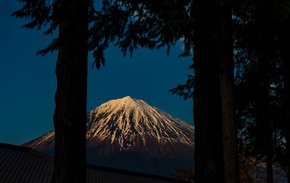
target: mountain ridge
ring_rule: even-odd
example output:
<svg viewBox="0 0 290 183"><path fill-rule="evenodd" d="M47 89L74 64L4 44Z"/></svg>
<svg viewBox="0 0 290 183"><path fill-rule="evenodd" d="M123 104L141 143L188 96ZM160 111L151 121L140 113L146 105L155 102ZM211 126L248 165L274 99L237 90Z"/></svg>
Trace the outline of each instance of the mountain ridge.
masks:
<svg viewBox="0 0 290 183"><path fill-rule="evenodd" d="M131 98L129 95L120 99L109 100L96 108L88 112L86 126L87 124L87 159L89 163L102 165L148 173L160 175L170 176L176 167L185 166L193 166L194 148L194 127L187 123L157 108L150 105L144 101ZM53 154L54 140L54 130L40 137L25 144L24 145L51 155Z"/></svg>

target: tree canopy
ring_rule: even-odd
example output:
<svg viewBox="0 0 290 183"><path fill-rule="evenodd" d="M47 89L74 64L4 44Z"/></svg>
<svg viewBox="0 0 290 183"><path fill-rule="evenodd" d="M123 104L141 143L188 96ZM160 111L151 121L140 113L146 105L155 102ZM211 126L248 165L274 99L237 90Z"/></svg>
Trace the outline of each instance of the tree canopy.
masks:
<svg viewBox="0 0 290 183"><path fill-rule="evenodd" d="M271 0L233 1L225 0L207 1L197 0L193 1L187 0L112 0L102 1L102 8L95 8L93 0L88 0L83 2L63 0L18 0L24 4L22 8L12 14L18 18L28 18L29 22L23 27L43 30L44 35L52 34L55 30L59 32L59 36L52 40L50 45L37 53L44 55L51 51L59 51L58 62L66 64L66 61L75 59L66 55L73 50L78 50L78 56L83 52L92 52L95 60L93 64L98 70L105 62L104 50L111 45L118 47L124 55L128 54L133 55L134 50L139 48L158 49L162 47L167 47L167 54L178 41L182 41L184 45L184 50L179 56L191 56L193 61L189 68L193 70L193 74L188 76L186 83L169 91L181 96L185 99L194 99L194 115L196 126L197 149L196 157L200 163L196 165L197 172L195 173L198 182L206 182L212 180L230 182L229 178L231 167L225 156L229 155L233 165L235 158L231 149L235 149L236 142L228 140L236 138L235 130L238 130L239 146L250 157L265 158L267 162L268 176L271 180L271 168L273 164L277 162L286 170L290 165L290 114L289 110L290 102L290 83L289 30L290 0L277 1ZM57 69L60 80L67 76L60 74L64 70L69 69L70 65ZM81 63L75 62L74 68L67 73L75 73ZM68 91L64 91L58 102L62 103L65 99ZM80 5L85 6L85 11L76 7ZM60 88L66 85L64 81L59 83ZM85 26L79 29L73 23ZM85 62L86 56L79 57ZM81 17L86 26L80 23ZM81 77L86 78L85 72ZM66 108L68 104L61 106ZM56 117L55 121L61 120ZM204 171L200 170L204 166ZM67 45L76 45L71 47ZM214 148L218 149L216 153Z"/></svg>

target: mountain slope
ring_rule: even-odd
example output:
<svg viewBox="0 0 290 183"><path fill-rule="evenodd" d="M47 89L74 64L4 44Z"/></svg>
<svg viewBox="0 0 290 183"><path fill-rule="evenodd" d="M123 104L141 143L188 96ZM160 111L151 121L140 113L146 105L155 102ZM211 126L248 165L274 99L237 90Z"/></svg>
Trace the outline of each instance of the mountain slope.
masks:
<svg viewBox="0 0 290 183"><path fill-rule="evenodd" d="M128 96L123 98L109 101L92 110L88 113L87 124L87 162L95 164L119 168L154 174L170 176L174 171L174 167L193 166L194 148L194 127L191 125L155 107L151 106L142 100L136 100ZM52 131L36 139L25 144L25 145L49 154L53 154L54 138L54 132Z"/></svg>

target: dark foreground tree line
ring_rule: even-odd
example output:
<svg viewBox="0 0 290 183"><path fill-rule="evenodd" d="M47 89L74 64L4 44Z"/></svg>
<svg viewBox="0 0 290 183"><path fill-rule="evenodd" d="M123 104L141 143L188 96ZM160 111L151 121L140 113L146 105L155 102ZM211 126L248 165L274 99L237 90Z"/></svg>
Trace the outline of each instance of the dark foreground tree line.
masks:
<svg viewBox="0 0 290 183"><path fill-rule="evenodd" d="M54 122L56 137L53 182L85 182L85 146L87 59L88 52L92 52L95 59L94 65L99 69L105 62L104 50L110 45L118 46L124 55L129 52L132 56L134 50L140 47L152 49L167 47L167 54L177 41L184 41L184 52L179 56L191 56L193 61L190 67L193 71L193 75L189 77L186 83L171 90L187 99L192 98L194 104L193 108L196 140L195 155L195 181L208 183L213 182L239 182L239 153L250 159L265 160L267 167L267 182L273 182L272 171L273 164L278 164L285 169L289 178L290 154L290 69L289 44L290 40L289 31L290 0L274 1L248 0L244 1L214 0L103 0L101 8L95 9L93 0L18 0L24 4L22 8L12 14L19 18L29 18L26 28L44 29L44 34L51 34L58 30L58 35L47 48L43 49L39 53L44 55L50 51L58 51L56 71L57 79L57 89L55 97L56 106L54 116Z"/></svg>

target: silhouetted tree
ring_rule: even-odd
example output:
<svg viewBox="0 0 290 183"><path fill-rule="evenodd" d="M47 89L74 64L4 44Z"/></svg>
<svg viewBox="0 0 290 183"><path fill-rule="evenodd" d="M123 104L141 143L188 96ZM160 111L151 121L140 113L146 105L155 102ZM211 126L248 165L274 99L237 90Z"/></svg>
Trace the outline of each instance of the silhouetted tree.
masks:
<svg viewBox="0 0 290 183"><path fill-rule="evenodd" d="M248 102L246 117L242 115L244 121L247 121L247 125L241 128L249 128L249 126L255 126L249 131L253 131L250 135L251 141L256 142L250 146L255 149L256 155L266 156L268 182L272 182L272 159L274 155L280 157L283 147L281 129L281 118L278 116L285 116L289 108L284 110L282 115L281 106L283 102L282 91L287 82L281 68L287 59L283 58L283 50L290 50L284 47L287 39L286 29L287 21L289 21L289 1L252 1L255 3L245 4L243 11L237 13L237 20L238 24L236 33L238 35L236 43L237 51L239 60L244 63L245 67L241 70L248 73L240 78L246 80L251 85L244 86L245 90L238 88L240 95L239 105L244 105ZM289 94L284 93L285 97Z"/></svg>
<svg viewBox="0 0 290 183"><path fill-rule="evenodd" d="M253 65L252 75L247 78L242 77L242 79L247 79L253 85L244 86L244 90L237 88L238 93L236 93L239 105L247 103L249 108L245 111L238 111L238 115L249 125L255 124L255 129L250 130L254 132L250 138L256 140L255 144L263 148L259 148L259 153L261 153L261 149L270 157L274 154L276 159L278 155L278 160L283 163L281 155L283 151L283 137L281 134L281 118L278 116L283 116L285 122L283 130L285 132L289 129L288 121L289 111L289 87L287 90L287 85L289 74L288 61L289 63L289 49L288 45L289 39L289 25L289 1L253 1L235 2L234 7L234 15L233 17L235 21L234 32L235 57L243 57L239 60L248 66L254 62L250 59L259 60L259 64ZM194 94L192 84L197 82L196 76L190 76L185 85L180 85L171 91L183 96L185 98ZM267 158L269 181L271 180L271 160L272 158ZM284 114L281 114L281 104L284 103ZM235 71L245 68L236 65ZM249 128L246 126L242 126L241 129ZM255 95L249 93L249 91L253 91ZM256 82L250 81L256 78ZM287 133L284 133L288 140ZM247 113L246 116L240 114ZM283 72L280 71L283 66ZM283 89L283 98L281 93ZM289 157L287 161L289 165ZM255 105L253 107L253 100Z"/></svg>
<svg viewBox="0 0 290 183"><path fill-rule="evenodd" d="M196 179L197 182L239 182L238 174L236 133L233 97L233 58L231 20L231 5L217 1L212 2L204 1L196 1L194 12L195 12L194 49L194 65L195 75L194 98L194 113L196 149L195 153Z"/></svg>
<svg viewBox="0 0 290 183"><path fill-rule="evenodd" d="M238 115L241 123L240 128L241 133L240 137L245 145L241 145L241 150L242 152L246 151L245 155L256 159L257 161L265 159L266 163L268 182L272 182L273 178L273 171L272 169L274 161L274 156L276 156L280 145L281 137L281 119L279 116L281 116L281 95L278 90L282 91L277 82L272 83L272 87L270 83L274 81L273 75L270 75L270 68L267 60L260 59L257 64L252 60L254 66L250 66L245 72L243 76L243 81L239 83L236 89L240 100L237 101L239 114L243 113L242 115Z"/></svg>
<svg viewBox="0 0 290 183"><path fill-rule="evenodd" d="M290 9L289 11L290 1L285 1L289 3L288 4L287 14L287 18L284 23L281 35L282 36L282 40L281 44L283 45L281 49L281 52L283 60L282 66L283 70L284 80L284 89L283 94L284 98L283 109L283 122L284 120L283 127L286 140L286 151L285 153L286 171L288 179L288 183L290 183L290 54L289 52L290 48L289 44L290 40L290 33L289 35L290 27Z"/></svg>
<svg viewBox="0 0 290 183"><path fill-rule="evenodd" d="M50 51L58 50L58 56L56 65L57 89L55 96L56 107L54 114L55 140L54 173L53 171L52 182L65 183L73 183L86 182L86 108L87 80L88 30L88 24L89 0L57 0L53 1L39 0L20 0L24 5L21 9L13 13L14 16L21 18L30 18L30 22L25 25L26 28L48 28L43 34L49 34L58 29L59 34L46 49L39 52L41 54L45 54Z"/></svg>
<svg viewBox="0 0 290 183"><path fill-rule="evenodd" d="M54 114L55 140L55 149L53 182L84 182L86 179L86 108L87 82L87 62L88 48L87 44L88 30L88 0L81 1L69 0L60 2L61 9L63 18L60 20L59 33L59 40L60 42L57 62L56 66L57 86L55 97L56 106Z"/></svg>

